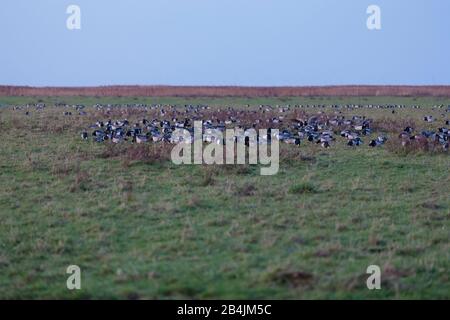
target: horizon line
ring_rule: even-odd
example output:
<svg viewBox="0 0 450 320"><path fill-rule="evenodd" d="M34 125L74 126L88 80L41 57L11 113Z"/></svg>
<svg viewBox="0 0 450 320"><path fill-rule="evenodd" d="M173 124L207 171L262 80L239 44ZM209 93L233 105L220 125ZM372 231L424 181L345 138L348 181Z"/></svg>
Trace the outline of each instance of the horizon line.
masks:
<svg viewBox="0 0 450 320"><path fill-rule="evenodd" d="M237 88L313 88L336 87L450 87L450 84L344 84L304 85L250 85L228 84L201 84L197 85L183 84L109 84L87 85L30 85L0 84L0 88L8 87L17 88L34 88L38 89L45 88L92 88L115 87L166 87L209 88L230 88L228 87Z"/></svg>

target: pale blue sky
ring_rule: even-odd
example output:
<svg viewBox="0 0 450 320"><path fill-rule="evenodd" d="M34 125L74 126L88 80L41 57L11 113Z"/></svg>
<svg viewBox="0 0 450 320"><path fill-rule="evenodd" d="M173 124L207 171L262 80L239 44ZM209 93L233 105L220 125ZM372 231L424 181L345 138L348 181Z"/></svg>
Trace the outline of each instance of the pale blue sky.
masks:
<svg viewBox="0 0 450 320"><path fill-rule="evenodd" d="M172 0L2 0L0 7L0 84L47 86L74 86L120 84L224 85L319 85L342 84L450 84L450 1L444 0ZM366 27L366 7L371 4L378 4L382 11L382 31L369 31ZM66 7L71 4L80 5L82 12L82 29L78 31L66 30Z"/></svg>

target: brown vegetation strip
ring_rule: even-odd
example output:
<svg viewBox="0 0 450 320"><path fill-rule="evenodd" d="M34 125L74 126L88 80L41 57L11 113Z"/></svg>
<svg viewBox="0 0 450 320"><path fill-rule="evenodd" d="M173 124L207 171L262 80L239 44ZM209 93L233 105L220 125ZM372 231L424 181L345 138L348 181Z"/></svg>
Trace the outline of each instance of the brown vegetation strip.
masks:
<svg viewBox="0 0 450 320"><path fill-rule="evenodd" d="M110 96L139 96L160 97L169 96L192 97L227 97L231 96L240 97L266 97L311 96L435 96L450 97L450 86L350 86L283 87L249 87L227 86L111 86L89 87L38 87L16 86L0 86L0 96Z"/></svg>

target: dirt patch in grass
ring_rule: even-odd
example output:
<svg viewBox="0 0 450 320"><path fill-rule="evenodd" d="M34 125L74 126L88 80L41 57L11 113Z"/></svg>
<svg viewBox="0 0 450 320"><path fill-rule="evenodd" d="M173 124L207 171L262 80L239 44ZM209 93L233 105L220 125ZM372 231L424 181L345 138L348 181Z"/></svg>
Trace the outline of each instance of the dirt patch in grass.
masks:
<svg viewBox="0 0 450 320"><path fill-rule="evenodd" d="M313 283L315 278L313 274L305 271L300 271L286 270L284 271L280 271L276 272L270 276L270 280L274 282L293 287L310 287Z"/></svg>
<svg viewBox="0 0 450 320"><path fill-rule="evenodd" d="M236 189L235 195L240 196L253 196L257 190L257 189L254 185L250 184L246 184L243 186Z"/></svg>
<svg viewBox="0 0 450 320"><path fill-rule="evenodd" d="M444 208L440 205L432 202L424 202L421 206L424 208L434 210L439 210Z"/></svg>

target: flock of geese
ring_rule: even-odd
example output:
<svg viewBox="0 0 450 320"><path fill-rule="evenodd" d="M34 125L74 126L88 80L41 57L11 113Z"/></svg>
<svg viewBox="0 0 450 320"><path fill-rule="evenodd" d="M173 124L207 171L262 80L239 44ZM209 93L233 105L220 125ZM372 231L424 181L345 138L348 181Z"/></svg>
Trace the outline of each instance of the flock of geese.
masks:
<svg viewBox="0 0 450 320"><path fill-rule="evenodd" d="M372 109L387 109L394 114L404 108L421 109L421 106L389 105L311 105L279 106L261 105L255 109L250 108L238 109L232 107L218 108L212 108L206 105L187 105L183 106L134 104L114 105L95 104L93 109L105 115L117 114L117 110L124 110L125 116L133 113L139 114L152 115L148 118L143 117L138 121L129 121L125 117L120 120L99 120L81 133L81 139L86 140L92 140L99 143L107 141L114 143L130 142L139 144L153 142L178 143L180 138L172 133L177 129L183 129L190 133L190 138L186 139L186 143L193 143L194 135L194 121L202 121L202 138L204 142L221 144L225 144L225 139L214 136L217 129L223 133L226 129L255 129L258 135L258 128L267 129L267 136L256 136L258 143L271 143L272 139L276 139L281 142L298 146L305 142L318 144L324 148L329 148L339 139L344 140L345 144L352 147L362 146L367 137L369 147L380 147L388 140L387 134L373 135L372 119L356 115L348 117L344 116L342 111L352 111L365 108ZM438 130L416 130L409 126L400 131L397 136L403 146L407 145L414 141L420 144L431 144L442 146L444 151L448 151L450 138L449 125L450 106L436 105L430 109L441 111L441 119L428 115L423 117L423 123L437 123ZM64 111L64 116L81 115L87 115L84 105L75 105L57 104L56 107L65 107L68 111ZM46 107L44 103L39 104L13 107L17 110L25 109L28 116L31 107L38 110ZM307 115L308 109L316 111L314 116ZM324 112L326 108L334 110L334 114ZM243 136L244 141L248 144L248 137ZM272 129L279 129L277 133ZM235 136L235 141L240 138Z"/></svg>

